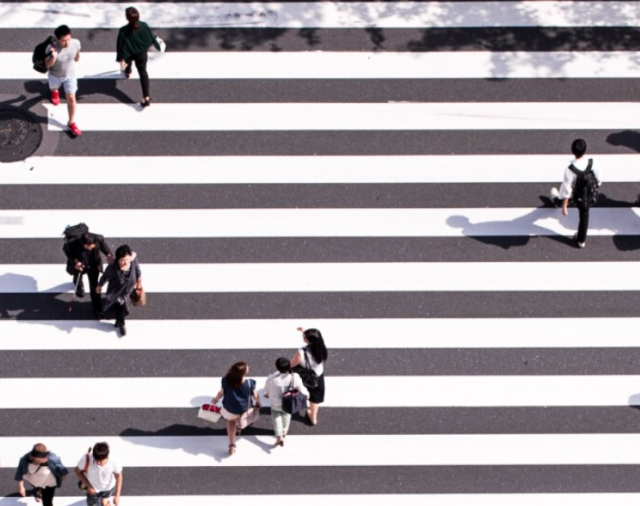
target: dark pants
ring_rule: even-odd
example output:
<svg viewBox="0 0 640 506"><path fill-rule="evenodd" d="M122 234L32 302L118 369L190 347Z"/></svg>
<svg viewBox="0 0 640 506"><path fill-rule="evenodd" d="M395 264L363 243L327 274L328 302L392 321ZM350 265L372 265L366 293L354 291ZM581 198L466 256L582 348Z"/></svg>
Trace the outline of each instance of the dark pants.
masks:
<svg viewBox="0 0 640 506"><path fill-rule="evenodd" d="M53 500L55 493L56 487L46 487L44 488L38 488L34 489L34 492L41 491L42 502L43 506L53 506Z"/></svg>
<svg viewBox="0 0 640 506"><path fill-rule="evenodd" d="M108 499L114 494L115 488L110 490L97 492L96 495L87 495L87 506L101 506L103 499Z"/></svg>
<svg viewBox="0 0 640 506"><path fill-rule="evenodd" d="M132 56L126 59L127 66L124 71L126 74L130 74L132 70L132 63L135 61L136 66L140 79L142 89L143 97L149 97L149 78L146 67L148 60L148 54L146 51Z"/></svg>
<svg viewBox="0 0 640 506"><path fill-rule="evenodd" d="M589 221L589 208L587 207L578 206L579 216L579 224L576 238L578 242L583 243L586 241L587 234Z"/></svg>
<svg viewBox="0 0 640 506"><path fill-rule="evenodd" d="M112 307L114 307L116 316L116 320L115 325L118 326L125 326L125 317L130 314L127 304L121 305L117 303Z"/></svg>
<svg viewBox="0 0 640 506"><path fill-rule="evenodd" d="M98 313L102 312L101 295L96 293L96 288L98 285L98 281L100 273L97 268L87 269L81 272L76 270L73 276L74 287L78 280L78 276L81 275L87 274L89 282L89 290L91 298L92 306L94 312ZM84 287L83 279L81 278L79 282L78 287Z"/></svg>

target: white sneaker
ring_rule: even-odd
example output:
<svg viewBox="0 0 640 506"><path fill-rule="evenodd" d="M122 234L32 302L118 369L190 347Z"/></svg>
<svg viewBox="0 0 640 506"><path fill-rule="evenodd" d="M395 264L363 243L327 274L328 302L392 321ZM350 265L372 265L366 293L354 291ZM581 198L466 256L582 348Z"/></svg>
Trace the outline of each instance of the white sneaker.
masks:
<svg viewBox="0 0 640 506"><path fill-rule="evenodd" d="M550 191L550 192L549 196L553 204L558 208L561 202L559 196L559 191L556 187L552 187Z"/></svg>

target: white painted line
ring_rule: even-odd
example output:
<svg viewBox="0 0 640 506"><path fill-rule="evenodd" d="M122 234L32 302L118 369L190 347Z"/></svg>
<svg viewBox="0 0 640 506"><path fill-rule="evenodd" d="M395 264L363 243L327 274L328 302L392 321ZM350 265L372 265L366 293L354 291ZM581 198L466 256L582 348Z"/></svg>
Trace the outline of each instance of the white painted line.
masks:
<svg viewBox="0 0 640 506"><path fill-rule="evenodd" d="M142 264L142 278L147 293L244 293L287 292L454 292L588 291L640 291L640 277L631 275L640 264L636 262L438 262L373 263L323 263L161 264ZM0 293L59 293L73 290L71 279L57 264L0 264L0 289ZM583 276L585 272L597 272L599 276Z"/></svg>
<svg viewBox="0 0 640 506"><path fill-rule="evenodd" d="M238 439L238 451L232 458L228 458L228 436L153 436L107 437L100 435L92 437L47 437L45 444L59 455L66 465L73 466L86 451L87 445L97 441L106 441L115 455L119 457L125 468L138 467L219 467L344 466L515 465L639 465L640 459L637 448L640 443L640 434L528 434L522 435L336 435L288 436L286 449L274 449L274 436L243 436ZM3 437L3 458L8 462L16 462L33 444L33 438Z"/></svg>
<svg viewBox="0 0 640 506"><path fill-rule="evenodd" d="M117 104L83 104L78 120L84 131L356 131L433 130L561 130L640 129L640 103L566 103L356 103L332 104L312 103L156 104L142 113L139 105ZM66 129L67 112L64 108L46 104L50 132Z"/></svg>
<svg viewBox="0 0 640 506"><path fill-rule="evenodd" d="M0 238L60 238L65 226L84 221L95 231L109 237L135 238L198 237L424 237L553 236L557 235L572 236L577 229L578 218L576 209L570 207L568 216L563 216L558 208L448 208L444 209L200 209L193 210L173 209L127 210L0 210ZM590 213L589 236L640 235L640 208L593 208Z"/></svg>
<svg viewBox="0 0 640 506"><path fill-rule="evenodd" d="M384 506L391 504L428 504L432 506L512 506L516 504L520 506L564 506L571 505L592 506L637 506L640 500L640 494L628 493L590 493L574 494L570 493L544 494L535 493L529 494L464 494L419 494L341 495L330 494L312 495L252 495L251 500L262 506L280 506L285 503L302 504L309 506L326 506L326 504L341 504L343 500L355 505ZM173 506L184 503L186 496L129 496L125 494L121 498L129 506ZM241 503L247 500L247 495L204 496L188 495L189 506L210 506L219 502ZM33 505L33 498L4 497L0 503L4 506L22 506ZM56 496L56 506L81 506L85 503L77 497L66 497Z"/></svg>
<svg viewBox="0 0 640 506"><path fill-rule="evenodd" d="M150 54L149 73L153 79L416 79L569 78L640 78L640 51L599 52L524 52L456 51L452 52L250 52L194 52ZM125 79L116 63L114 52L84 52L77 66L77 77L84 79ZM30 53L0 52L0 66L3 70L3 79L21 80L30 79L43 79L43 75L33 70ZM131 79L139 77L134 69ZM469 2L460 2L461 6L467 6Z"/></svg>
<svg viewBox="0 0 640 506"><path fill-rule="evenodd" d="M640 11L635 2L615 1L595 4L587 1L564 2L560 1L456 2L416 2L400 1L391 3L364 2L236 3L136 3L143 19L156 28L256 27L291 28L429 28L523 26L579 27L588 26L640 26ZM14 3L0 3L0 28L30 28L34 26L51 29L66 22L75 28L118 28L124 24L124 8L121 4L98 3L73 3L62 7L59 3L31 2L22 7Z"/></svg>
<svg viewBox="0 0 640 506"><path fill-rule="evenodd" d="M640 405L640 376L625 375L617 376L598 375L568 376L357 376L339 377L331 376L331 363L327 361L326 401L322 406L335 407L513 407L536 406L617 406ZM220 388L220 377L166 378L90 378L0 378L0 405L5 409L33 409L33 399L37 397L39 409L113 408L182 408L196 407L211 400ZM263 388L266 378L255 377L259 388Z"/></svg>
<svg viewBox="0 0 640 506"><path fill-rule="evenodd" d="M635 334L640 325L640 318L578 318L434 319L386 319L252 320L132 320L127 322L130 339L116 339L111 322L86 320L30 321L0 320L0 350L169 350L288 349L300 344L300 334L296 331L297 327L320 328L330 349L426 349L459 348L476 349L505 348L632 348L640 346Z"/></svg>
<svg viewBox="0 0 640 506"><path fill-rule="evenodd" d="M548 182L557 186L571 158L566 155L434 155L426 156L275 156L168 157L156 156L143 157L129 156L99 157L33 157L21 162L5 164L0 172L0 185L48 184L52 185L73 184L102 185L117 181L121 184L319 184L384 183L523 183ZM640 157L636 155L610 155L590 154L597 162L601 176L605 182L640 182ZM83 170L90 164L92 171Z"/></svg>

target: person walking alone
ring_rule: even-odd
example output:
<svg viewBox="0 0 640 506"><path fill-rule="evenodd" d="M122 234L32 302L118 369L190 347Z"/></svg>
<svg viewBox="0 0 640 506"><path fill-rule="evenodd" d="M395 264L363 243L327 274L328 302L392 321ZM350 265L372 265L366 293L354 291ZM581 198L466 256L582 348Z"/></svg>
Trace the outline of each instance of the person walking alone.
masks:
<svg viewBox="0 0 640 506"><path fill-rule="evenodd" d="M300 327L297 330L303 333L303 339L307 346L299 348L291 360L291 367L294 368L298 366L313 370L318 378L318 385L314 388L308 388L309 394L309 409L306 414L311 424L316 425L318 416L319 404L323 403L325 394L324 365L328 357L328 351L325 345L322 335L318 329L309 329L305 330Z"/></svg>
<svg viewBox="0 0 640 506"><path fill-rule="evenodd" d="M555 206L561 205L563 216L568 215L568 206L570 198L578 209L579 215L578 231L573 238L579 248L585 248L589 221L589 209L596 202L600 183L599 175L594 166L593 159L584 159L587 148L586 140L577 139L572 142L571 150L574 157L569 166L565 169L563 181L559 191L555 188L551 188L551 198Z"/></svg>
<svg viewBox="0 0 640 506"><path fill-rule="evenodd" d="M128 245L122 245L116 249L115 259L117 260L112 264L108 265L100 279L96 291L99 295L102 291L102 287L108 282L106 297L103 306L103 312L106 312L109 308L115 307L116 321L114 326L118 328L122 337L126 335L125 319L130 313L131 302L130 297L131 293L135 290L142 291L141 271L136 258Z"/></svg>
<svg viewBox="0 0 640 506"><path fill-rule="evenodd" d="M221 412L222 417L226 420L226 426L229 439L229 455L233 455L236 450L235 440L237 435L240 435L240 430L237 426L241 416L251 407L251 399L254 398L256 409L260 409L260 402L258 394L256 390L256 381L253 379L245 379L249 372L249 367L246 362L237 362L230 367L227 373L221 380L221 388L217 395L212 399L212 404L216 404L223 397Z"/></svg>
<svg viewBox="0 0 640 506"><path fill-rule="evenodd" d="M34 445L31 451L23 456L20 460L16 471L15 480L18 481L18 493L24 498L27 494L24 484L25 480L34 487L34 496L37 502L42 501L43 506L53 506L53 500L56 488L60 487L68 472L67 468L63 465L59 457L53 453L49 452L46 446L42 442Z"/></svg>
<svg viewBox="0 0 640 506"><path fill-rule="evenodd" d="M81 46L79 40L71 38L71 29L66 25L60 25L53 31L57 41L47 47L46 52L50 56L44 60L48 71L48 79L51 92L50 102L55 106L60 104L59 87L63 87L66 95L68 112L69 117L67 126L74 136L79 137L82 133L75 123L76 103L76 94L78 86L75 70L75 62L79 61Z"/></svg>
<svg viewBox="0 0 640 506"><path fill-rule="evenodd" d="M284 412L282 408L283 398L284 393L288 391L290 387L308 397L309 393L298 374L291 372L291 366L290 361L286 358L278 358L276 361L276 369L278 370L267 377L264 396L270 400L271 406L271 415L275 434L277 439L275 445L284 446L284 441L289 429L291 418L291 414Z"/></svg>
<svg viewBox="0 0 640 506"><path fill-rule="evenodd" d="M148 50L151 45L155 45L156 49L161 50L160 44L148 25L144 22L140 21L140 15L138 10L133 7L128 7L125 11L125 13L128 24L120 28L117 40L117 52L116 59L119 63L124 73L126 78L129 78L132 71L132 63L135 62L140 79L142 90L143 99L140 103L142 107L148 107L151 102L150 93L149 89L150 85L147 69L148 55Z"/></svg>

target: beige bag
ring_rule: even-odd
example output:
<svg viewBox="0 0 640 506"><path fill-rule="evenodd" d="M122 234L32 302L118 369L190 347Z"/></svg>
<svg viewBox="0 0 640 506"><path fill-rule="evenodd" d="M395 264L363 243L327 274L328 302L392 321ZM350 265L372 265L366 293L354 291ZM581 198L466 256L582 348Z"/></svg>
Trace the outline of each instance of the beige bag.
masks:
<svg viewBox="0 0 640 506"><path fill-rule="evenodd" d="M243 429L259 420L260 416L260 408L257 406L252 406L245 412L241 415L238 424L239 429Z"/></svg>

